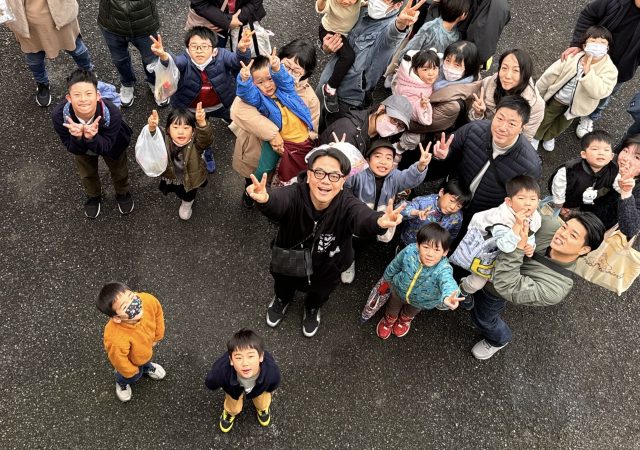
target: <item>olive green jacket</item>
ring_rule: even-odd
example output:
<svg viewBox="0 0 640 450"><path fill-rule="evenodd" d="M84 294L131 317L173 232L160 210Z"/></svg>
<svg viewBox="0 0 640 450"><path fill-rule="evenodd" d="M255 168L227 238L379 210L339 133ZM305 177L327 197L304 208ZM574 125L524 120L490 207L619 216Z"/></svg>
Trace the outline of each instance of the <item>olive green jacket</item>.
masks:
<svg viewBox="0 0 640 450"><path fill-rule="evenodd" d="M205 127L196 127L193 139L183 148L184 170L183 174L184 180L184 189L188 192L203 185L207 179L207 172L205 163L202 157L204 150L212 145L213 141L212 129L208 122ZM168 134L165 139L168 156L168 161L167 168L161 176L170 180L175 180L176 177L171 156L171 148L174 144Z"/></svg>

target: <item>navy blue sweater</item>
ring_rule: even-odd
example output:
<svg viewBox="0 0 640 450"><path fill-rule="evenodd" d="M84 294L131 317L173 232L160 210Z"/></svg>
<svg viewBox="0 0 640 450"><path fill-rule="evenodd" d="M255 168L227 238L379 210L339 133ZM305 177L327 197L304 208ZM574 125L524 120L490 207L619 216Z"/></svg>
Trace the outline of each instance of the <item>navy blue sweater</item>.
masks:
<svg viewBox="0 0 640 450"><path fill-rule="evenodd" d="M225 352L222 356L217 359L208 373L205 382L206 387L212 390L220 388L234 399L239 399L245 391L243 386L239 383L236 371L230 364L229 354ZM260 372L254 388L245 396L249 399L254 398L265 392L272 392L279 386L281 378L280 370L270 353L265 351L263 361L260 365Z"/></svg>

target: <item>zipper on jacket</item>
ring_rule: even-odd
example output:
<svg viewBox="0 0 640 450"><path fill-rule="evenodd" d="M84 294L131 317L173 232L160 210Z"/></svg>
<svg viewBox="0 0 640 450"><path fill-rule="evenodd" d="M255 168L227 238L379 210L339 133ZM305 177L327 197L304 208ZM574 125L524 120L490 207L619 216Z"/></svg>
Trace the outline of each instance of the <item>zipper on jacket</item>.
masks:
<svg viewBox="0 0 640 450"><path fill-rule="evenodd" d="M416 273L413 278L407 291L405 298L408 304L411 304L409 297L420 274L423 268L422 263L419 268L416 272Z"/></svg>

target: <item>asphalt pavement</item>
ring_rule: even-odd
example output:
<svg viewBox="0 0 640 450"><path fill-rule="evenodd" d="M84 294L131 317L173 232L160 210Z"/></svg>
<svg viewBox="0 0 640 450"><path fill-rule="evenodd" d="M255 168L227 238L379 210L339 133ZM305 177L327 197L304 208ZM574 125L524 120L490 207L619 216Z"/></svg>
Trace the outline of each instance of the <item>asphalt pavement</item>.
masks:
<svg viewBox="0 0 640 450"><path fill-rule="evenodd" d="M62 146L52 128L49 108L39 108L34 101L35 85L11 32L0 26L0 159L2 163L0 217L0 443L1 448L131 448L152 449L257 448L261 449L402 448L614 449L640 447L638 368L640 364L638 283L620 297L581 281L562 305L546 308L508 307L505 316L514 331L514 340L489 361L475 361L469 350L479 338L466 311L420 313L406 338L381 341L375 334L375 321L361 326L357 321L367 295L393 254L390 247L373 248L358 256L355 283L339 287L322 312L321 328L312 340L301 333L302 302L294 303L278 329L266 327L264 315L272 293L268 244L276 229L256 211L245 211L239 203L244 181L230 168L234 136L217 121L214 127L218 171L199 195L190 221L178 219L179 199L159 193L156 179L147 178L135 163L132 144L129 151L131 185L136 204L131 216L121 217L106 168L101 166L105 198L101 215L93 222L82 215L84 197L71 155ZM102 332L106 319L94 306L100 286L113 279L158 296L165 310L166 337L156 348L155 360L168 370L164 381L145 379L133 386L133 401L123 405L115 398L113 373L102 347ZM225 351L226 340L241 327L250 327L263 336L281 368L284 380L272 403L272 427L260 428L248 404L231 433L223 434L216 428L224 393L207 391L202 382L213 360ZM586 2L574 0L545 2L512 1L512 21L503 32L498 51L518 46L531 50L538 75L556 59L568 43L577 14ZM276 33L272 41L277 47L299 36L315 40L319 21L311 0L295 1L270 0L265 3L268 15L262 24ZM101 80L117 84L117 77L96 22L98 2L82 1L79 20ZM180 51L187 3L159 0L165 46ZM600 124L618 138L631 122L624 106L640 86L637 76L617 94ZM154 105L137 64L136 103L123 113L137 135ZM555 153L543 153L545 180L556 166L579 153L578 140L570 130L559 138ZM48 63L55 102L64 96L64 77L74 66L70 57L63 55Z"/></svg>

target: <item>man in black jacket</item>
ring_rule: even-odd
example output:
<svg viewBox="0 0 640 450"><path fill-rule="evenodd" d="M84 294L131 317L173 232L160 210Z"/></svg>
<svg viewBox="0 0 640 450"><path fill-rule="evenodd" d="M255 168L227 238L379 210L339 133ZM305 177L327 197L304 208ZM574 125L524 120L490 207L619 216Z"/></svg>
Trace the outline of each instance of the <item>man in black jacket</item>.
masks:
<svg viewBox="0 0 640 450"><path fill-rule="evenodd" d="M119 74L121 83L120 94L123 107L128 107L132 105L134 100L134 89L136 78L131 61L131 56L128 48L131 43L140 53L148 85L153 93L155 81L155 74L146 70L146 66L157 59L151 51L152 42L149 35L156 37L160 26L156 0L140 0L136 1L124 0L100 0L98 16L98 23L110 52L111 59ZM164 107L169 103L168 99L157 104Z"/></svg>
<svg viewBox="0 0 640 450"><path fill-rule="evenodd" d="M581 43L585 32L590 26L597 25L607 28L613 34L613 42L609 49L609 54L618 71L618 82L615 86L611 95L601 101L595 111L587 117L582 117L576 129L576 134L580 139L589 132L593 131L593 122L599 120L611 97L618 91L622 84L632 79L640 62L640 0L594 0L581 11L574 29L570 47L562 53L561 58L563 60L582 51Z"/></svg>

